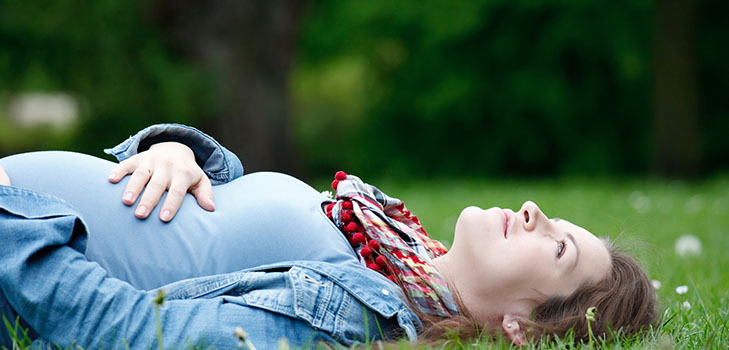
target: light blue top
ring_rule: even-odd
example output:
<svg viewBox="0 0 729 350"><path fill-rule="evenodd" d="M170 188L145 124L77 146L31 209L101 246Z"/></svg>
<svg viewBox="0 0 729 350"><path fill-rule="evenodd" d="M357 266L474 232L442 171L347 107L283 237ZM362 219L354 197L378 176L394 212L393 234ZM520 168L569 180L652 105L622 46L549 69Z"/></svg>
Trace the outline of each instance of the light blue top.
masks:
<svg viewBox="0 0 729 350"><path fill-rule="evenodd" d="M112 162L77 153L52 151L21 154L5 158L0 162L6 169L15 186L51 194L62 198L77 209L88 225L89 239L86 255L90 260L98 262L112 276L130 282L133 286L144 289L152 289L171 282L187 278L230 272L271 263L292 260L308 260L341 263L349 261L358 262L357 257L346 239L322 211L321 204L327 198L308 185L291 176L275 173L253 173L213 187L216 209L213 213L200 208L192 195L188 195L175 218L167 224L158 219L161 203L146 220L137 219L133 213L135 206L129 207L120 202L128 177L122 183L114 185L107 181L108 174L114 166Z"/></svg>

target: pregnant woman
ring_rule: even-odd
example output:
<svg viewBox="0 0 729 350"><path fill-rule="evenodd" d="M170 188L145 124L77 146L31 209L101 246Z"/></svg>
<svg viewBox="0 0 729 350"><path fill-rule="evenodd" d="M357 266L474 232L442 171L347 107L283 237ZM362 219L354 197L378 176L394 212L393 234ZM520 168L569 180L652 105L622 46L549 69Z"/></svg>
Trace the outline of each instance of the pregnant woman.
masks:
<svg viewBox="0 0 729 350"><path fill-rule="evenodd" d="M111 348L123 340L133 347L145 348L157 341L152 288L162 288L168 292L168 300L161 308L160 327L167 346L204 343L226 348L238 346L231 332L238 325L248 332L248 340L259 348L273 348L280 338L302 347L320 342L347 344L408 336L412 341L432 339L453 328L464 336L474 335L482 329L521 344L541 335L562 335L573 328L578 339L587 338L586 309L597 306L597 317L591 325L594 334L605 334L610 326L632 335L655 322L654 297L651 283L637 263L588 231L565 220L548 219L532 201L517 210L465 207L456 224L453 246L449 251L429 237L403 203L360 181L358 177L339 172L333 184L337 196L332 200L299 180L279 173L245 174L237 158L206 135L190 127L169 124L149 127L109 152L124 161L119 165L86 155L64 152L42 152L17 155L0 160L8 175L0 189L0 244L6 247L0 257L0 307L8 319L19 318L38 342ZM150 181L143 195L138 190ZM165 169L185 169L167 173Z"/></svg>

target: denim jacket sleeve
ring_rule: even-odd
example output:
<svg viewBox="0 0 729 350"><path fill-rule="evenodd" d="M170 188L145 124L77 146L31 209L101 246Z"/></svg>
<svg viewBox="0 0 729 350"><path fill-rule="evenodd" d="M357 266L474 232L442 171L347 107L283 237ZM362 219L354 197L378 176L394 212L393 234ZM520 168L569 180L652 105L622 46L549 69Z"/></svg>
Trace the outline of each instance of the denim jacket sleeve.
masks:
<svg viewBox="0 0 729 350"><path fill-rule="evenodd" d="M179 124L157 124L145 128L113 148L105 149L105 153L115 156L120 162L138 153L146 150L156 143L172 141L183 143L193 150L197 162L210 179L214 185L228 182L242 175L244 170L241 162L237 156L221 145L215 139L195 128Z"/></svg>
<svg viewBox="0 0 729 350"><path fill-rule="evenodd" d="M0 185L0 283L1 306L8 305L39 337L37 345L53 344L65 348L72 344L87 348L113 349L125 343L132 349L146 349L157 346L157 329L161 330L165 347L180 348L193 345L229 349L238 348L238 340L232 335L238 325L248 332L250 341L259 349L276 348L279 340L285 338L296 346L315 346L318 341L348 345L378 338L377 334L400 330L414 340L419 321L394 292L395 285L378 275L354 264L346 266L317 262L285 263L232 273L186 280L163 287L170 295L161 307L155 308L155 291L139 291L125 282L109 277L99 265L88 261L84 256L86 233L83 221L72 208L57 198L27 190Z"/></svg>

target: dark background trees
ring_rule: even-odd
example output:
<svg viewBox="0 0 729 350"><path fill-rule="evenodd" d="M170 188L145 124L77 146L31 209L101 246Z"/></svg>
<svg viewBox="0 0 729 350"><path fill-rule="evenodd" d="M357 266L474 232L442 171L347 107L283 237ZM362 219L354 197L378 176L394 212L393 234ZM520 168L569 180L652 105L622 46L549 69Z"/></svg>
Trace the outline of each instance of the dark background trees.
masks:
<svg viewBox="0 0 729 350"><path fill-rule="evenodd" d="M155 5L155 21L170 47L181 52L183 57L197 63L210 72L215 84L218 105L200 125L202 129L214 135L241 158L246 160L247 171L270 169L295 173L298 160L291 141L290 110L287 93L291 68L294 63L296 44L305 2L297 0L277 1L242 1L220 0L213 1L177 0L158 0Z"/></svg>
<svg viewBox="0 0 729 350"><path fill-rule="evenodd" d="M729 147L724 135L729 128L729 102L725 96L729 84L728 5L719 1L626 1L603 2L523 1L424 2L274 1L121 1L89 2L62 0L53 2L0 0L0 154L43 148L64 148L96 153L147 124L164 121L188 123L203 128L241 156L248 170L281 170L310 175L327 174L340 167L365 175L609 175L662 174L668 176L704 175L729 168ZM65 128L23 125L11 108L19 97L36 92L68 94L77 105L78 120Z"/></svg>

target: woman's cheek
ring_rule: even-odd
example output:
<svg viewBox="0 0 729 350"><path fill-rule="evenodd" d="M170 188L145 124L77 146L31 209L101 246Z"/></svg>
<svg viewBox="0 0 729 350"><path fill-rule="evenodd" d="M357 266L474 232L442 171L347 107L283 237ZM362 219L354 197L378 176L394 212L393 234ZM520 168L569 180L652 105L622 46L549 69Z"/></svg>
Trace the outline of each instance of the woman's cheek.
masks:
<svg viewBox="0 0 729 350"><path fill-rule="evenodd" d="M464 209L464 212L459 219L456 226L456 231L454 239L454 245L456 243L482 249L484 245L486 236L484 234L484 226L477 216L470 213L466 213Z"/></svg>
<svg viewBox="0 0 729 350"><path fill-rule="evenodd" d="M540 247L534 246L530 240L517 239L516 237L502 250L501 255L503 256L507 266L513 271L521 274L528 273L533 270L541 268L542 265L546 263L544 260L544 253Z"/></svg>

